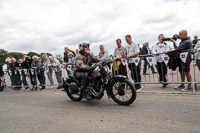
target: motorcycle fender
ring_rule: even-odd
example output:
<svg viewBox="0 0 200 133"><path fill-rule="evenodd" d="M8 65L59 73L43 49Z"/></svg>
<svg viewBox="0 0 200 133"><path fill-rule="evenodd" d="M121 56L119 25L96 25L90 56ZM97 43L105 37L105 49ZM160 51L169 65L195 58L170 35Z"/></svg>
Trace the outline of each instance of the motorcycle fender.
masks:
<svg viewBox="0 0 200 133"><path fill-rule="evenodd" d="M124 79L128 79L128 77L127 76L119 75L114 75L116 76L112 76L112 80Z"/></svg>

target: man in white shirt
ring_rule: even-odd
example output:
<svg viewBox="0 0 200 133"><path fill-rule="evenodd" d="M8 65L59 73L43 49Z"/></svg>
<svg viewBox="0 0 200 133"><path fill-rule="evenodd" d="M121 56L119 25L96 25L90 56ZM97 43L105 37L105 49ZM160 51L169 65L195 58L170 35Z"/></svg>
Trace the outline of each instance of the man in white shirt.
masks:
<svg viewBox="0 0 200 133"><path fill-rule="evenodd" d="M167 51L170 51L170 46L168 45L164 42L163 42L162 38L163 40L164 36L165 35L161 34L158 37L158 41L159 41L154 47L153 45L152 52L152 53L158 55L156 56L157 66L159 77L159 81L162 82L163 82L163 88L164 88L169 84L164 82L167 82L167 66L163 60L161 56L165 54L161 54L159 53L163 53Z"/></svg>
<svg viewBox="0 0 200 133"><path fill-rule="evenodd" d="M109 59L109 55L108 51L106 51L103 45L100 45L100 52L98 56L99 58L103 60L108 59Z"/></svg>
<svg viewBox="0 0 200 133"><path fill-rule="evenodd" d="M126 47L126 52L127 54L126 59L128 60L129 68L131 72L131 76L135 83L136 90L138 91L142 89L141 82L140 66L140 62L136 67L136 65L133 58L131 57L135 57L138 56L140 51L138 46L135 42L134 44L133 42L130 35L126 35L125 37L126 41L128 44Z"/></svg>

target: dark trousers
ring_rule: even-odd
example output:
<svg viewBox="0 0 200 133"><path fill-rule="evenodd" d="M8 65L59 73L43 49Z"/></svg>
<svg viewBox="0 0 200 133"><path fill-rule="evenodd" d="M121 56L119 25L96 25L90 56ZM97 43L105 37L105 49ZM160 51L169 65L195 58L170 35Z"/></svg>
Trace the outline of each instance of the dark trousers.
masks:
<svg viewBox="0 0 200 133"><path fill-rule="evenodd" d="M45 78L44 71L42 70L40 70L37 74L38 79L40 83L40 86L44 86L45 82Z"/></svg>
<svg viewBox="0 0 200 133"><path fill-rule="evenodd" d="M131 76L134 81L134 82L138 82L140 83L135 83L136 90L137 89L141 87L141 78L140 69L140 65L139 63L137 67L135 64L136 63L129 63L129 68L131 72Z"/></svg>
<svg viewBox="0 0 200 133"><path fill-rule="evenodd" d="M37 70L39 71L34 71L33 78L33 85L37 85L37 77L39 81L40 82L40 86L44 86L45 83L44 78L44 71L42 70Z"/></svg>
<svg viewBox="0 0 200 133"><path fill-rule="evenodd" d="M36 75L34 70L33 74L32 72L33 71L29 69L27 72L29 75L30 80L32 85L34 86L37 85L37 79L35 75Z"/></svg>
<svg viewBox="0 0 200 133"><path fill-rule="evenodd" d="M25 73L24 72L23 70L22 72L22 82L24 86L28 86L28 84L26 78L27 77Z"/></svg>
<svg viewBox="0 0 200 133"><path fill-rule="evenodd" d="M167 75L167 67L165 63L163 62L157 62L157 67L159 76L159 80L165 82L167 82L167 77L166 79Z"/></svg>
<svg viewBox="0 0 200 133"><path fill-rule="evenodd" d="M146 74L147 68L148 65L151 69L152 73L156 72L155 71L154 67L149 65L149 64L146 58L144 58L144 63L143 74Z"/></svg>
<svg viewBox="0 0 200 133"><path fill-rule="evenodd" d="M17 70L17 73L16 71L12 71L11 78L10 76L11 80L11 85L17 88L21 88L22 84L20 74Z"/></svg>

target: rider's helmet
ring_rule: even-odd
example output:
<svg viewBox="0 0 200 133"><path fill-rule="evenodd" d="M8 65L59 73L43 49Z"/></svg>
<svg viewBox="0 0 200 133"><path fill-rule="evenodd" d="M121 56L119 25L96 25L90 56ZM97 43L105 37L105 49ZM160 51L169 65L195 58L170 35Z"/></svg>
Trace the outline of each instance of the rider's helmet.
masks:
<svg viewBox="0 0 200 133"><path fill-rule="evenodd" d="M89 49L90 45L90 42L86 41L84 41L80 44L79 45L79 49L80 51L84 49L82 48L87 46Z"/></svg>

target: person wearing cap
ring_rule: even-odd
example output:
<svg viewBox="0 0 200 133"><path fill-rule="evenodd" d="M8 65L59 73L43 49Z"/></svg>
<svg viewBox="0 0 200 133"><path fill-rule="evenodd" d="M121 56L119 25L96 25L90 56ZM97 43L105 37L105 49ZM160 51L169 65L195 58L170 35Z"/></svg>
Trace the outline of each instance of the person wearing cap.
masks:
<svg viewBox="0 0 200 133"><path fill-rule="evenodd" d="M70 65L68 64L73 65L75 60L74 55L72 52L69 52L68 55L68 63L66 64Z"/></svg>
<svg viewBox="0 0 200 133"><path fill-rule="evenodd" d="M74 56L76 56L75 52L71 50L67 47L65 47L64 50L65 50L64 54L64 58L63 58L65 63L67 63L69 59L68 54L70 52L72 52Z"/></svg>
<svg viewBox="0 0 200 133"><path fill-rule="evenodd" d="M89 46L88 48L89 44L87 43L83 43L79 45L80 52L77 55L75 59L74 66L75 76L77 75L81 75L78 77L81 81L81 88L79 89L83 90L81 89L86 89L88 84L88 73L94 69L93 65L92 67L91 64L93 62L98 62L102 60L98 58L93 56L89 51Z"/></svg>

